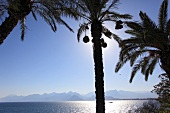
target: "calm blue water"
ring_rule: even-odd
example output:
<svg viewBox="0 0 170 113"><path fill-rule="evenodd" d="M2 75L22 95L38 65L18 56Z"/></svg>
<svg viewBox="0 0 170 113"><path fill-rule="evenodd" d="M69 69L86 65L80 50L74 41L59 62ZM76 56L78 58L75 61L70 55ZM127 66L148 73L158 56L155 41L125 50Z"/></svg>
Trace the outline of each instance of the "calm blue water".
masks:
<svg viewBox="0 0 170 113"><path fill-rule="evenodd" d="M0 113L95 113L95 101L73 101L69 102L14 102L0 103ZM130 110L132 110L142 105L142 103L146 101L147 100L116 100L112 101L106 101L105 103L106 109L106 113L126 113Z"/></svg>

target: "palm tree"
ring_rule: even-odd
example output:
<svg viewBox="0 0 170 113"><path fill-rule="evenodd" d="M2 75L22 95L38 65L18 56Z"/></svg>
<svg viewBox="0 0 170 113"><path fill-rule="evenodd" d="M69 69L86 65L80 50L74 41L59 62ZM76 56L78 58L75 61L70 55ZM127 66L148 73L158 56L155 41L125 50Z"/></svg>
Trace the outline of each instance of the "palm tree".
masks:
<svg viewBox="0 0 170 113"><path fill-rule="evenodd" d="M127 14L119 14L113 11L114 8L118 8L116 7L118 4L119 0L73 0L77 5L79 7L78 10L81 16L86 22L80 25L77 35L78 41L80 41L80 38L83 33L87 31L85 30L89 30L89 26L91 29L91 33L93 45L93 56L95 67L95 84L96 92L95 90L96 96L96 113L105 113L104 91L104 83L103 76L104 78L103 66L102 51L102 47L106 47L107 45L103 38L101 38L103 33L106 37L115 39L119 44L121 40L116 34L113 33L102 24L107 21L116 22L116 25L115 29L120 29L124 26L120 25L124 22L118 19L131 19L131 15ZM85 43L89 42L89 37L85 35L86 36L82 39Z"/></svg>
<svg viewBox="0 0 170 113"><path fill-rule="evenodd" d="M75 19L78 19L78 15L73 12L75 12L73 8L71 10L70 7L71 4L65 2L65 0L0 0L0 18L2 21L1 25L0 26L0 44L4 43L3 42L14 28L15 28L18 23L20 22L21 34L21 38L23 41L26 28L25 22L26 20L27 14L28 16L31 12L35 20L37 20L37 15L41 16L45 21L46 23L50 25L53 31L55 31L57 30L56 23L62 24L66 26L69 30L73 31L69 26L61 17L63 16L67 16L71 17Z"/></svg>
<svg viewBox="0 0 170 113"><path fill-rule="evenodd" d="M167 18L167 14L168 0L163 0L163 1L160 8L158 19L158 25L157 25L149 18L147 14L141 11L140 11L139 15L141 20L141 22L126 22L127 26L131 29L124 32L126 32L127 33L131 35L132 35L132 37L128 39L123 40L121 44L121 50L119 58L119 61L116 66L115 71L118 72L121 67L128 61L130 61L130 66L133 67L131 75L130 82L131 82L135 75L141 69L141 73L145 75L145 80L148 80L148 76L153 73L153 72L155 68L156 64L160 64L160 67L167 73L169 78L170 78L170 18L168 21Z"/></svg>

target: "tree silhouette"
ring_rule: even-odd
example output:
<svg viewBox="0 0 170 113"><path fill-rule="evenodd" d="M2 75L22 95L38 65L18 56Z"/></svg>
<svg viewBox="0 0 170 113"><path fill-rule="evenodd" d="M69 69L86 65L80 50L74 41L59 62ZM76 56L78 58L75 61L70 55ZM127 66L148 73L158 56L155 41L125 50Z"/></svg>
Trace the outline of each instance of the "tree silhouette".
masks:
<svg viewBox="0 0 170 113"><path fill-rule="evenodd" d="M72 4L65 3L65 0L0 0L0 18L2 22L0 26L0 44L4 43L3 42L14 28L15 28L18 23L20 23L21 35L21 40L24 40L25 31L26 29L26 25L25 23L27 15L28 15L31 13L35 20L37 20L37 15L38 15L43 18L45 22L49 25L50 25L52 30L55 31L57 30L56 23L62 24L66 26L70 31L73 31L69 26L62 18L62 16L71 17L75 19L78 19L78 15L73 12L75 12L74 9L70 9L70 5Z"/></svg>
<svg viewBox="0 0 170 113"><path fill-rule="evenodd" d="M95 86L96 92L95 90L96 96L96 113L105 113L104 85L104 83L103 76L104 78L103 66L102 51L102 47L107 47L107 44L102 37L102 34L111 39L111 38L115 39L119 44L121 41L121 40L117 35L113 33L102 24L107 21L115 22L116 24L115 29L120 29L123 27L122 24L123 22L120 20L118 19L131 19L131 15L127 14L120 14L113 11L113 9L117 8L117 6L119 2L119 0L72 0L76 5L77 3L78 9L77 7L80 16L86 21L82 24L80 24L77 35L78 41L80 41L80 38L82 34L83 33L90 29L92 38L93 48L93 56L95 68ZM84 42L86 43L90 41L89 37L86 34L83 39Z"/></svg>
<svg viewBox="0 0 170 113"><path fill-rule="evenodd" d="M116 72L118 72L121 67L128 61L130 61L130 66L133 67L130 80L131 83L136 73L141 69L141 73L145 75L145 80L149 80L148 79L149 74L152 74L157 63L158 65L160 60L160 67L167 73L169 78L170 78L170 18L168 21L167 16L167 14L168 0L163 0L162 4L160 8L158 19L158 25L157 25L149 18L147 14L141 11L140 11L139 15L141 19L141 22L126 22L127 26L131 29L124 32L126 32L127 33L131 35L132 35L132 37L128 39L123 40L120 46L121 46L121 51L119 57L119 61L116 66L115 71Z"/></svg>

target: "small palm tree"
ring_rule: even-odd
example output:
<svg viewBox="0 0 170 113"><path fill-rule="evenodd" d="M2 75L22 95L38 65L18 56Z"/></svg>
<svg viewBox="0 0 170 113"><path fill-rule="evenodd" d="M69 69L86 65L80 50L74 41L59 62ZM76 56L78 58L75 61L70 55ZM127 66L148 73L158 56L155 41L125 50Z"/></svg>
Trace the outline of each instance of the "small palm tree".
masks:
<svg viewBox="0 0 170 113"><path fill-rule="evenodd" d="M55 31L57 30L56 23L62 24L66 26L69 30L73 31L65 21L60 17L65 16L73 17L74 19L78 19L76 14L74 12L74 8L70 9L69 7L68 1L67 3L63 0L0 0L0 19L3 20L3 17L7 17L2 22L0 26L0 44L4 43L3 42L14 28L15 28L18 23L20 22L21 34L21 38L23 41L26 28L25 22L26 20L27 14L28 16L31 12L35 20L37 20L37 15L41 16L45 21L46 23L50 25L53 31Z"/></svg>
<svg viewBox="0 0 170 113"><path fill-rule="evenodd" d="M160 10L158 18L159 20L157 25L149 18L147 14L141 11L140 11L139 15L141 19L141 22L126 22L127 26L131 29L124 32L126 32L127 33L131 35L132 35L132 37L128 39L123 40L121 44L121 50L120 54L119 61L116 66L115 71L116 72L118 72L121 67L128 61L130 61L130 66L133 67L130 80L131 83L137 71L141 70L141 73L145 75L145 80L149 80L148 79L149 74L152 74L157 63L158 65L160 60L160 67L167 73L169 78L170 78L170 18L168 21L167 18L167 14L168 0L163 0Z"/></svg>
<svg viewBox="0 0 170 113"><path fill-rule="evenodd" d="M122 24L123 22L120 20L118 19L131 19L131 16L128 14L119 14L113 11L113 9L115 9L119 1L120 0L73 0L78 7L79 14L86 22L80 25L77 35L78 41L80 41L80 38L83 33L87 31L85 30L89 30L89 26L91 28L91 32L93 47L93 56L95 67L95 84L96 92L95 90L96 96L96 113L105 113L104 91L104 83L103 76L104 78L103 66L102 51L102 47L107 47L107 45L103 37L102 39L102 34L111 39L112 38L116 40L119 44L121 41L121 40L117 35L113 33L102 24L107 21L115 22L116 24L115 30L116 29L120 29L123 27ZM83 39L83 40L85 43L89 42L90 39L89 38L86 34Z"/></svg>

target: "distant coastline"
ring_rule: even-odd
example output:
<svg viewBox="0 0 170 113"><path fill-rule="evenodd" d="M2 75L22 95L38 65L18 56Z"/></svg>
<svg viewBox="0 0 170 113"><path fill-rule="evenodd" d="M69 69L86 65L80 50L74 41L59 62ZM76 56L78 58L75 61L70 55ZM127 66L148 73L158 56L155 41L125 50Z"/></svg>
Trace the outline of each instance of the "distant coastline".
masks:
<svg viewBox="0 0 170 113"><path fill-rule="evenodd" d="M157 98L133 98L131 99L114 99L117 100L157 100Z"/></svg>
<svg viewBox="0 0 170 113"><path fill-rule="evenodd" d="M87 93L89 94L82 95L76 92L74 92L70 91L70 92L59 93L55 93L55 92L47 94L48 93L40 94L34 94L26 96L22 96L12 95L1 98L0 97L0 102L25 102L48 101L91 101L95 100L95 93L93 92ZM149 92L137 92L127 91L119 90L121 91L115 90L110 90L105 92L105 100L155 100L157 99L157 95L153 93Z"/></svg>

